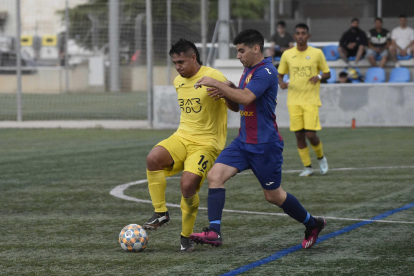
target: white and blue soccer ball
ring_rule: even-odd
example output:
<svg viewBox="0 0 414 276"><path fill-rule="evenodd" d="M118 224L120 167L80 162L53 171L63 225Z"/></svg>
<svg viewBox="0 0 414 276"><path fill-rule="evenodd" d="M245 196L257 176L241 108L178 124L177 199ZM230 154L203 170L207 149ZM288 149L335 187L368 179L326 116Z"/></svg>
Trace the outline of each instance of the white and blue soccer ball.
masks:
<svg viewBox="0 0 414 276"><path fill-rule="evenodd" d="M135 224L129 224L122 229L119 235L119 243L123 249L127 252L140 252L144 251L147 246L148 240L148 236L145 230L142 226Z"/></svg>

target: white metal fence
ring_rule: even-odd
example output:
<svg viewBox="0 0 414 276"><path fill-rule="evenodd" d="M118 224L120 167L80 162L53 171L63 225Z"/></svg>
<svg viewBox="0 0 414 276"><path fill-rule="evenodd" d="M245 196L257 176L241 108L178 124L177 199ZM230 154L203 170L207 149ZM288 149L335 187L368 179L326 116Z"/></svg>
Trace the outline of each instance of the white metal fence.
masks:
<svg viewBox="0 0 414 276"><path fill-rule="evenodd" d="M233 36L244 28L255 28L260 30L267 40L275 29L276 22L281 19L286 20L290 32L296 23L306 21L312 26L318 26L318 31L313 31L314 38L320 36L320 41L335 41L348 26L348 18L327 19L325 13L320 20L317 16L307 19L303 8L305 4L295 7L294 1L270 0L92 0L0 0L0 121L9 120L71 120L100 119L135 120L151 118L151 92L148 97L147 91L151 91L152 85L170 85L176 74L168 55L170 44L183 37L199 44L203 62L206 61L210 49L205 46L212 40L223 3L229 5L228 25L230 43ZM346 11L361 7L368 7L365 16L371 20L377 11L376 0L350 0L341 2ZM326 34L325 27L329 30L329 22L344 21L343 29L325 36L319 34ZM150 24L152 28L152 44L148 44L147 37ZM320 5L318 1L306 1L310 12L314 10L309 5ZM151 25L148 21L148 2L151 3ZM147 60L148 45L152 45L151 49L153 53ZM235 57L235 51L229 51L230 59ZM338 7L338 1L328 0L323 3L335 3ZM17 65L21 56L21 66ZM147 65L152 65L149 71Z"/></svg>

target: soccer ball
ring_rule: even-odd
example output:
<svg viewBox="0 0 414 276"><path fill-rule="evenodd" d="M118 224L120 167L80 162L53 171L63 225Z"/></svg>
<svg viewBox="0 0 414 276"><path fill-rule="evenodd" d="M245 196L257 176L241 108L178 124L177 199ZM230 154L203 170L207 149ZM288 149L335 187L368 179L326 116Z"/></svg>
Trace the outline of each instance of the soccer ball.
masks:
<svg viewBox="0 0 414 276"><path fill-rule="evenodd" d="M123 249L127 252L140 252L144 251L147 245L148 241L148 236L146 232L142 227L142 226L135 224L132 224L125 226L121 231L119 235L119 243Z"/></svg>

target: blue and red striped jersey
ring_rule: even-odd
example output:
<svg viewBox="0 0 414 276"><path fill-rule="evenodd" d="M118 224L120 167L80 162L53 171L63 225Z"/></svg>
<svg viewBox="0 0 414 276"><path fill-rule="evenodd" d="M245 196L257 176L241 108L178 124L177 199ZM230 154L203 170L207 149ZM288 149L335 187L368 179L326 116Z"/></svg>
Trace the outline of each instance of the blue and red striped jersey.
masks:
<svg viewBox="0 0 414 276"><path fill-rule="evenodd" d="M239 84L240 89L247 88L256 95L256 100L247 106L239 105L241 120L239 134L237 138L242 142L251 144L270 143L268 142L282 141L283 139L278 131L275 112L278 88L278 73L272 62L271 56L263 60L258 64L249 68L245 68Z"/></svg>

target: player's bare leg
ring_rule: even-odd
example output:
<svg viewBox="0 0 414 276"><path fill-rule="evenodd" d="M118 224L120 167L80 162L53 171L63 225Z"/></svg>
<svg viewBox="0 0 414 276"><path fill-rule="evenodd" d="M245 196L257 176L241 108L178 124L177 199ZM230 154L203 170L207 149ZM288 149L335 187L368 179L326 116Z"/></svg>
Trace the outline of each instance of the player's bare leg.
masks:
<svg viewBox="0 0 414 276"><path fill-rule="evenodd" d="M165 197L166 181L164 172L164 168L172 166L174 162L168 150L160 146L155 146L151 151L147 157L147 170L148 186L151 198L155 211L153 215L147 222L143 224L144 229L149 230L155 230L162 225L166 226L170 219L169 214L167 210Z"/></svg>

